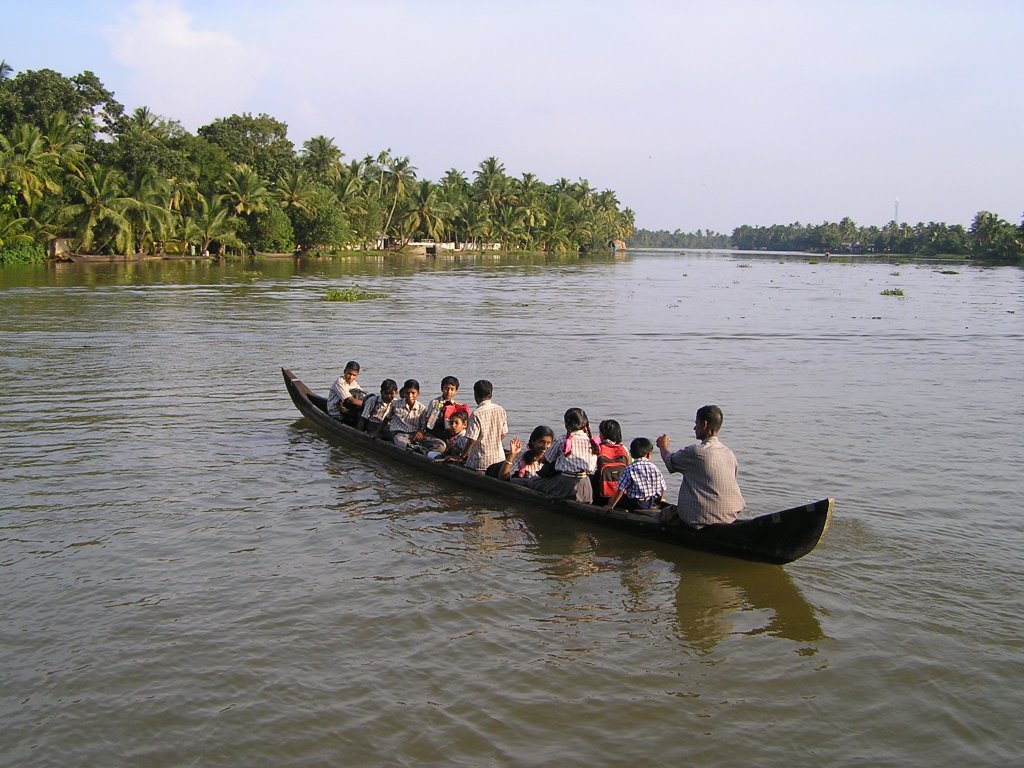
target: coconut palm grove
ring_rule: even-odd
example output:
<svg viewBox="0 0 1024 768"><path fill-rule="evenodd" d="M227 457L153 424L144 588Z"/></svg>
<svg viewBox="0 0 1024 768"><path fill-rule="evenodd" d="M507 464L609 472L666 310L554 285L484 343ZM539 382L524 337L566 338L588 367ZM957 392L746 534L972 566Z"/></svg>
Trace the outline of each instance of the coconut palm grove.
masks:
<svg viewBox="0 0 1024 768"><path fill-rule="evenodd" d="M415 240L456 243L457 247L571 253L604 250L617 240L648 247L731 247L756 250L863 251L953 255L994 262L1024 263L1024 230L991 213L979 212L970 228L933 223L860 228L847 218L837 223L737 228L731 235L635 230L635 214L610 190L596 191L586 179L542 181L533 172L510 177L497 157L486 157L470 175L453 167L437 182L419 178L411 159L388 150L349 160L331 136L314 136L297 148L287 136L287 124L268 115L236 114L214 120L191 134L176 120L156 115L144 106L129 112L90 70L68 78L50 69L19 72L0 60L0 262L37 261L57 254L57 242L80 254L212 255L295 252L331 253L354 249L400 249Z"/></svg>
<svg viewBox="0 0 1024 768"><path fill-rule="evenodd" d="M595 191L585 179L543 182L530 172L511 178L498 158L485 158L471 176L452 168L438 182L420 179L410 158L385 151L349 161L331 136L314 136L297 149L287 135L287 124L266 114L222 117L190 134L177 121L156 115L144 106L129 113L91 71L68 77L47 69L17 73L5 62L0 64L0 261L44 259L49 242L62 238L78 253L117 254L291 252L295 250L329 252L355 248L400 248L414 239L454 242L471 248L487 242L509 250L575 252L604 248L632 234L634 215L610 190Z"/></svg>

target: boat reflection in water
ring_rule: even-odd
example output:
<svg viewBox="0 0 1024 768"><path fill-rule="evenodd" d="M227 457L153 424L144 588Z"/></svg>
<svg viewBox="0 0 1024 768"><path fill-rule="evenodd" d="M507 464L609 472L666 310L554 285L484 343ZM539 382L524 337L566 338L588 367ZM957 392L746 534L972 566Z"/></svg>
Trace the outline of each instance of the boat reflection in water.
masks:
<svg viewBox="0 0 1024 768"><path fill-rule="evenodd" d="M537 554L542 556L543 571L561 582L582 580L606 572L615 572L624 590L620 606L628 613L643 616L666 611L666 591L674 595L673 619L676 633L685 648L700 655L707 654L727 637L737 635L764 635L810 644L799 652L810 656L818 651L813 644L827 638L813 608L782 566L745 561L649 542L577 521L573 522L529 510L515 511L497 519L485 514L470 536L476 546L508 546L511 540L528 533Z"/></svg>
<svg viewBox="0 0 1024 768"><path fill-rule="evenodd" d="M676 595L677 628L681 639L696 652L709 653L722 639L733 634L763 634L804 643L814 643L826 637L811 605L807 602L786 571L782 567L714 558L696 553L700 556L685 556L673 565L679 579ZM804 651L809 655L817 651L812 647Z"/></svg>

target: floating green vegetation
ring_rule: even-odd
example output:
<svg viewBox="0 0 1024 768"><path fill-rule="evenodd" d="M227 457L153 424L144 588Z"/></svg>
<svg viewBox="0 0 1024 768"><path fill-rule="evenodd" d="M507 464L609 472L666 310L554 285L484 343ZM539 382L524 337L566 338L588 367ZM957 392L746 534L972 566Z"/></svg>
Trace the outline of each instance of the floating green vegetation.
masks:
<svg viewBox="0 0 1024 768"><path fill-rule="evenodd" d="M893 272L889 272L890 276L900 276L900 272L899 271L895 271Z"/></svg>
<svg viewBox="0 0 1024 768"><path fill-rule="evenodd" d="M899 288L894 288L892 289L886 289L881 291L880 295L885 296L889 296L904 297L904 291Z"/></svg>
<svg viewBox="0 0 1024 768"><path fill-rule="evenodd" d="M339 302L351 302L386 298L388 294L371 292L360 288L356 285L340 289L329 289L324 298L325 301Z"/></svg>
<svg viewBox="0 0 1024 768"><path fill-rule="evenodd" d="M10 244L0 247L0 263L31 263L44 261L46 257L46 252L43 246L40 246L33 243L20 243L18 244Z"/></svg>
<svg viewBox="0 0 1024 768"><path fill-rule="evenodd" d="M940 274L947 275L958 275L959 273L958 271L949 269L945 269L947 270L942 270L941 269Z"/></svg>
<svg viewBox="0 0 1024 768"><path fill-rule="evenodd" d="M746 263L742 263L738 265L738 268L751 268L752 265Z"/></svg>
<svg viewBox="0 0 1024 768"><path fill-rule="evenodd" d="M817 265L821 262L815 259L810 259L807 263L811 265Z"/></svg>

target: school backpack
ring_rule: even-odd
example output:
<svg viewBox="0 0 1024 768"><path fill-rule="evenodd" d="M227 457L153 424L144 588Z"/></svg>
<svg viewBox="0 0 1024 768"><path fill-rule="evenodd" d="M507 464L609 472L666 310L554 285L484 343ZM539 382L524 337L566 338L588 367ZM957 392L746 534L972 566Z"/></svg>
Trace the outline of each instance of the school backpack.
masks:
<svg viewBox="0 0 1024 768"><path fill-rule="evenodd" d="M620 444L605 444L601 445L597 461L597 468L594 475L594 487L595 497L600 497L604 499L611 499L616 493L619 480L629 461L628 451Z"/></svg>

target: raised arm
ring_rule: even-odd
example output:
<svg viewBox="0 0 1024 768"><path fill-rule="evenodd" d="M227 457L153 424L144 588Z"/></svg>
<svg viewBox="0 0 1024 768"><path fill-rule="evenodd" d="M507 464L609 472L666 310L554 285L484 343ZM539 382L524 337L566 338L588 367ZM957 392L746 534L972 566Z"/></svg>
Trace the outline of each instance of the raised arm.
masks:
<svg viewBox="0 0 1024 768"><path fill-rule="evenodd" d="M666 434L662 434L656 439L656 444L659 449L663 461L670 472L673 470L670 462L671 454L670 448L671 442L671 438Z"/></svg>
<svg viewBox="0 0 1024 768"><path fill-rule="evenodd" d="M510 440L509 446L510 452L506 459L503 463L499 475L500 479L509 479L514 462L521 450L521 441L517 436Z"/></svg>

